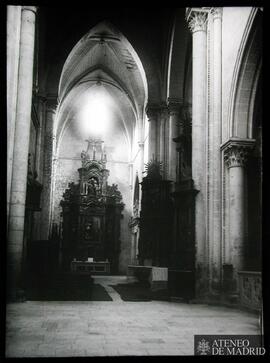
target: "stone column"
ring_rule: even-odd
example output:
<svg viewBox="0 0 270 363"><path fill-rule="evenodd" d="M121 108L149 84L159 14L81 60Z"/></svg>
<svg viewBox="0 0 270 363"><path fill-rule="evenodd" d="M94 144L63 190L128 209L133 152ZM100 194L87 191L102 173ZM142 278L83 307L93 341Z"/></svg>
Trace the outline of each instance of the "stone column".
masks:
<svg viewBox="0 0 270 363"><path fill-rule="evenodd" d="M19 56L20 48L21 13L21 6L7 6L7 61L6 65L7 75L7 88L6 92L7 96L7 215L9 215L10 195L12 172L13 154L15 130L16 114L17 93L18 79Z"/></svg>
<svg viewBox="0 0 270 363"><path fill-rule="evenodd" d="M177 172L177 152L176 148L177 144L172 140L178 136L178 119L180 108L180 102L179 102L168 100L169 122L169 137L168 162L168 179L174 181L172 182L176 182Z"/></svg>
<svg viewBox="0 0 270 363"><path fill-rule="evenodd" d="M129 186L132 191L133 185L133 162L129 162L128 165L129 181Z"/></svg>
<svg viewBox="0 0 270 363"><path fill-rule="evenodd" d="M165 127L166 121L163 115L163 113L161 113L159 123L160 121L159 138L159 159L162 164L163 165L164 165L165 159Z"/></svg>
<svg viewBox="0 0 270 363"><path fill-rule="evenodd" d="M43 158L44 142L44 138L45 126L44 128L46 113L46 102L45 98L39 95L38 98L38 114L40 125L39 123L37 138L36 160L36 169L38 173L39 179L42 180L43 178Z"/></svg>
<svg viewBox="0 0 270 363"><path fill-rule="evenodd" d="M149 139L148 156L149 161L157 156L157 129L157 125L158 119L157 121L158 115L157 108L153 106L148 105L146 111L148 117L149 123L149 130L148 137Z"/></svg>
<svg viewBox="0 0 270 363"><path fill-rule="evenodd" d="M139 143L138 141L140 156L140 177L141 181L144 176L143 171L144 173L144 143L145 142L141 141Z"/></svg>
<svg viewBox="0 0 270 363"><path fill-rule="evenodd" d="M56 101L53 97L52 99L47 100L47 105L45 126L44 143L43 166L43 181L42 204L42 210L41 214L42 216L41 235L41 239L45 240L49 239L51 216L51 198L53 182L53 163L54 165L53 156L53 146L54 142L53 127L54 119L56 108Z"/></svg>
<svg viewBox="0 0 270 363"><path fill-rule="evenodd" d="M211 189L209 190L210 198L210 208L209 233L211 249L211 263L212 261L211 272L212 288L220 290L221 283L221 241L222 237L221 224L221 159L220 146L221 142L222 100L222 22L222 8L212 8L211 11L213 22L213 60L212 75L213 79L212 83L213 89L213 94L212 98L213 106L212 111L213 109L212 125L208 126L212 128L211 139L209 141L211 144L211 153L209 157L211 161L211 171L209 184Z"/></svg>
<svg viewBox="0 0 270 363"><path fill-rule="evenodd" d="M187 17L193 36L193 40L192 57L193 61L192 104L192 177L194 181L194 188L200 192L196 195L195 214L195 236L196 262L197 270L201 272L197 279L198 286L200 285L200 290L209 289L206 285L206 280L207 276L205 274L207 270L208 249L206 245L206 145L205 141L206 137L206 75L207 69L206 24L207 14L199 9L195 9L191 8ZM197 291L198 295L201 292Z"/></svg>
<svg viewBox="0 0 270 363"><path fill-rule="evenodd" d="M36 6L23 6L21 16L21 27L18 78L17 98L16 123L14 138L13 163L12 168L12 176L10 196L10 204L8 228L8 261L7 265L8 289L8 296L15 300L22 292L23 283L22 278L23 247L25 209L26 192L27 184L28 156L31 117L32 97L33 73L34 46L35 34Z"/></svg>
<svg viewBox="0 0 270 363"><path fill-rule="evenodd" d="M244 266L244 254L245 232L245 165L249 151L254 147L255 140L251 139L244 139L232 138L222 146L222 150L224 150L224 160L229 170L229 236L230 246L229 246L232 265L233 265L233 288L237 288L237 272L243 270Z"/></svg>

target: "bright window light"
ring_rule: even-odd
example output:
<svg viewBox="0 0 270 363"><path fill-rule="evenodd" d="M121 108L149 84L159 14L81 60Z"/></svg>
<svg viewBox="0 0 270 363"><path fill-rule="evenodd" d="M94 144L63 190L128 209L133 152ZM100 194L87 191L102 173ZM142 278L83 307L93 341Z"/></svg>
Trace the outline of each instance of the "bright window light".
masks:
<svg viewBox="0 0 270 363"><path fill-rule="evenodd" d="M106 98L105 98L100 95L96 95L91 97L90 97L82 104L80 114L79 112L80 123L82 127L82 130L85 135L92 136L101 136L107 131L109 127L111 114L110 109L108 106Z"/></svg>

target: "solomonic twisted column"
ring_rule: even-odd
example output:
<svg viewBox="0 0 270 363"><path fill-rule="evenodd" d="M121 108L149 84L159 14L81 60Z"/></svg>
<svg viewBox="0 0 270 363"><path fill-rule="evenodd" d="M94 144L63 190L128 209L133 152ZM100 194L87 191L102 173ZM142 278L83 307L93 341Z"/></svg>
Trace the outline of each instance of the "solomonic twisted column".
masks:
<svg viewBox="0 0 270 363"><path fill-rule="evenodd" d="M242 139L232 138L222 146L224 153L224 160L229 170L229 233L231 262L232 262L234 272L233 276L234 280L234 286L237 287L237 272L242 270L244 267L244 254L245 232L245 167L248 157L248 155L254 146L255 140L251 139Z"/></svg>

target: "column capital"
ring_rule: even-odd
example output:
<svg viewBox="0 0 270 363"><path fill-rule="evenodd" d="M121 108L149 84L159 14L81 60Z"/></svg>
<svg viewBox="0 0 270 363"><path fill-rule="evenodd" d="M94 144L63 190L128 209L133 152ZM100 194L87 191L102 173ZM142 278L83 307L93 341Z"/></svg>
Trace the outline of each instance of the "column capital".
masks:
<svg viewBox="0 0 270 363"><path fill-rule="evenodd" d="M22 7L23 12L24 11L32 11L35 15L37 12L37 8L38 10L37 6L26 6L28 5Z"/></svg>
<svg viewBox="0 0 270 363"><path fill-rule="evenodd" d="M152 121L156 121L158 120L158 116L165 112L167 113L167 105L164 103L160 103L162 104L148 104L146 108L146 113L148 117L150 122Z"/></svg>
<svg viewBox="0 0 270 363"><path fill-rule="evenodd" d="M182 106L182 102L180 100L172 98L168 98L167 103L167 104L169 115L174 115L178 116L180 112L180 107Z"/></svg>
<svg viewBox="0 0 270 363"><path fill-rule="evenodd" d="M165 103L161 103L160 108L159 106L160 114L161 117L166 119L168 115L168 105Z"/></svg>
<svg viewBox="0 0 270 363"><path fill-rule="evenodd" d="M198 31L206 31L206 23L208 15L209 9L207 8L187 8L186 13L186 19L188 23L188 27L189 27L192 33L194 33Z"/></svg>
<svg viewBox="0 0 270 363"><path fill-rule="evenodd" d="M52 112L56 112L57 104L58 103L57 98L56 96L47 96L46 99L46 103L47 111Z"/></svg>
<svg viewBox="0 0 270 363"><path fill-rule="evenodd" d="M214 21L216 19L222 19L223 8L221 7L213 7L210 10L210 12L213 16Z"/></svg>
<svg viewBox="0 0 270 363"><path fill-rule="evenodd" d="M148 117L149 121L149 122L154 121L158 120L157 119L157 117L159 110L159 109L158 105L154 104L148 104L146 107L146 113Z"/></svg>
<svg viewBox="0 0 270 363"><path fill-rule="evenodd" d="M224 160L228 168L235 167L244 167L246 163L248 158L248 154L251 152L254 147L255 143L254 139L231 138L221 146L221 150L225 151L224 152Z"/></svg>
<svg viewBox="0 0 270 363"><path fill-rule="evenodd" d="M37 92L39 93L36 93L35 97L39 100L44 103L47 102L46 94L45 96L43 93Z"/></svg>

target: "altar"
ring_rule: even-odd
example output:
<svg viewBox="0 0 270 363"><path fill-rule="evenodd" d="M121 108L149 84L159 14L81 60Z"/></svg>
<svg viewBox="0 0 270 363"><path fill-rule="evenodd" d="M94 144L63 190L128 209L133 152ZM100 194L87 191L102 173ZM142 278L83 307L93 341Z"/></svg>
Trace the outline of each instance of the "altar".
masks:
<svg viewBox="0 0 270 363"><path fill-rule="evenodd" d="M93 275L104 274L109 274L110 272L110 262L106 261L91 262L89 261L72 261L71 264L71 272L74 274L89 274Z"/></svg>

